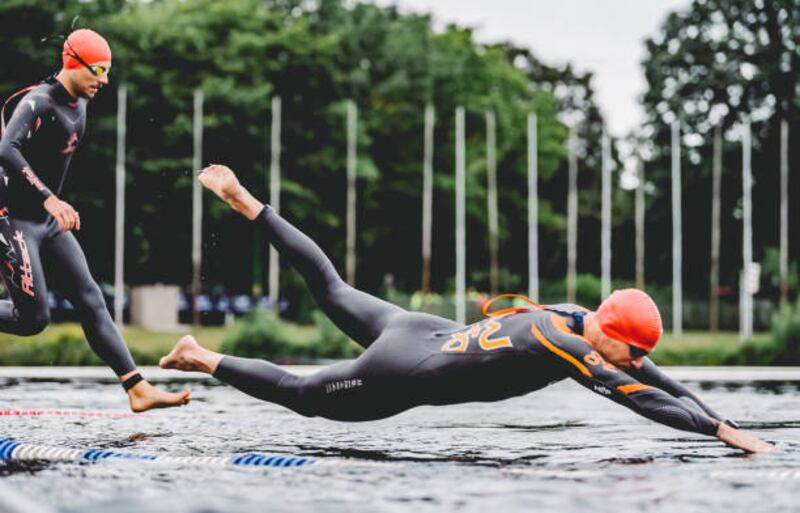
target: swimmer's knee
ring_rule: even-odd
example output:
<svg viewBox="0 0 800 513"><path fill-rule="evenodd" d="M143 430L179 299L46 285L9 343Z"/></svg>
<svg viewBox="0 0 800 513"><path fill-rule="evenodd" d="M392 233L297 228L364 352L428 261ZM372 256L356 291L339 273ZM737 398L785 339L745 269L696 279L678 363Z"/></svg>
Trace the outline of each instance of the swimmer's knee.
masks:
<svg viewBox="0 0 800 513"><path fill-rule="evenodd" d="M94 282L90 282L80 287L78 291L78 295L79 303L78 307L84 310L93 311L98 311L105 310L107 307L104 297L98 285Z"/></svg>
<svg viewBox="0 0 800 513"><path fill-rule="evenodd" d="M19 318L15 334L22 336L32 336L41 333L48 325L50 321L50 317L49 312L41 312L29 317L24 316Z"/></svg>
<svg viewBox="0 0 800 513"><path fill-rule="evenodd" d="M48 317L44 319L38 319L33 322L31 327L31 331L30 335L35 335L39 334L44 331L49 324L50 320L48 315Z"/></svg>
<svg viewBox="0 0 800 513"><path fill-rule="evenodd" d="M285 404L298 414L307 417L314 417L321 416L320 409L320 403L315 385L308 377L292 375L281 380L281 387L286 397Z"/></svg>
<svg viewBox="0 0 800 513"><path fill-rule="evenodd" d="M357 291L355 288L340 279L339 281L329 286L322 297L318 297L321 308L327 311L335 311L341 308L352 300Z"/></svg>

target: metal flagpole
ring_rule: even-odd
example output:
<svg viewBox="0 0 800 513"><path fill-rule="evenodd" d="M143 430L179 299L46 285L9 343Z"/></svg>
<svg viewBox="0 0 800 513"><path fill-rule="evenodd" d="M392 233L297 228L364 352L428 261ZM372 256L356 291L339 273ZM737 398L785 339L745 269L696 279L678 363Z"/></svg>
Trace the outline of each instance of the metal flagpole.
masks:
<svg viewBox="0 0 800 513"><path fill-rule="evenodd" d="M197 308L197 300L201 293L202 239L202 187L198 180L193 179L193 214L192 237L192 264L193 268L192 281L192 317L194 326L200 324L200 313ZM193 168L196 173L202 166L203 108L203 91L197 88L194 93L194 103L193 144L194 148L193 161Z"/></svg>
<svg viewBox="0 0 800 513"><path fill-rule="evenodd" d="M680 135L679 120L674 120L671 126L672 160L672 199L673 255L673 335L677 337L682 335L683 330L682 319L682 224L681 176Z"/></svg>
<svg viewBox="0 0 800 513"><path fill-rule="evenodd" d="M356 272L356 259L355 255L356 239L356 163L357 114L357 108L354 100L347 100L347 224L346 247L346 277L348 285L355 286Z"/></svg>
<svg viewBox="0 0 800 513"><path fill-rule="evenodd" d="M781 123L781 140L780 173L781 192L780 207L780 302L785 304L788 300L788 238L788 183L789 171L788 152L789 130L788 122L784 119Z"/></svg>
<svg viewBox="0 0 800 513"><path fill-rule="evenodd" d="M539 300L538 226L538 164L537 113L529 113L528 118L528 224L529 280L528 291L529 297Z"/></svg>
<svg viewBox="0 0 800 513"><path fill-rule="evenodd" d="M751 290L752 256L752 177L751 144L751 126L749 120L743 125L742 148L743 152L742 171L743 197L742 202L743 224L743 245L742 249L743 265L740 292L741 298L740 305L741 309L740 316L740 339L743 343L752 336L752 297Z"/></svg>
<svg viewBox="0 0 800 513"><path fill-rule="evenodd" d="M577 162L577 139L575 131L575 127L570 127L568 147L569 147L568 178L568 188L567 215L568 219L567 232L567 303L574 303L576 300L576 273L577 251L577 239L578 203L577 180L578 171Z"/></svg>
<svg viewBox="0 0 800 513"><path fill-rule="evenodd" d="M498 277L499 273L498 268L498 211L497 188L496 149L496 122L494 112L486 112L485 116L486 124L487 190L487 203L489 238L490 262L490 290L492 295L496 295L498 291Z"/></svg>
<svg viewBox="0 0 800 513"><path fill-rule="evenodd" d="M611 291L611 165L612 167L610 140L608 134L604 131L602 137L602 169L601 230L601 299L604 299L610 295Z"/></svg>
<svg viewBox="0 0 800 513"><path fill-rule="evenodd" d="M270 204L276 213L280 213L280 198L281 176L280 164L281 146L281 96L274 96L271 103L271 134L270 188ZM277 313L279 312L279 255L277 250L270 244L269 257L269 301L270 309Z"/></svg>
<svg viewBox="0 0 800 513"><path fill-rule="evenodd" d="M638 182L635 193L635 221L636 241L635 245L636 257L636 287L643 291L645 286L645 193L645 184L644 161L640 156L637 160L637 170Z"/></svg>
<svg viewBox="0 0 800 513"><path fill-rule="evenodd" d="M466 250L465 213L465 112L463 107L459 106L456 110L456 182L455 186L456 198L456 294L455 301L456 321L463 324L466 320L465 301Z"/></svg>
<svg viewBox="0 0 800 513"><path fill-rule="evenodd" d="M711 246L710 279L710 312L709 329L716 332L719 328L719 266L721 233L720 235L721 183L722 157L722 127L718 124L714 130L712 174L712 223Z"/></svg>
<svg viewBox="0 0 800 513"><path fill-rule="evenodd" d="M123 323L124 293L124 245L125 239L124 235L125 217L125 180L126 176L125 157L127 88L125 84L121 84L118 91L117 135L116 158L116 201L115 252L115 272L114 303L115 321L118 327L122 329Z"/></svg>
<svg viewBox="0 0 800 513"><path fill-rule="evenodd" d="M433 176L433 144L435 113L433 105L429 104L425 106L424 125L423 181L422 242L422 278L421 289L424 294L430 292L430 278L432 231Z"/></svg>

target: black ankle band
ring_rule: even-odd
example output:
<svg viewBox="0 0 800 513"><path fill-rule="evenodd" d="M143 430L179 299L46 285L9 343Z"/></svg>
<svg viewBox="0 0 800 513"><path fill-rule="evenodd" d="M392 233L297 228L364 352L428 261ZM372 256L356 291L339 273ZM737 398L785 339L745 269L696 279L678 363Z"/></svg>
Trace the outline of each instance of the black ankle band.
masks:
<svg viewBox="0 0 800 513"><path fill-rule="evenodd" d="M140 382L144 380L140 373L137 372L122 383L122 385L125 391L128 391L135 386Z"/></svg>

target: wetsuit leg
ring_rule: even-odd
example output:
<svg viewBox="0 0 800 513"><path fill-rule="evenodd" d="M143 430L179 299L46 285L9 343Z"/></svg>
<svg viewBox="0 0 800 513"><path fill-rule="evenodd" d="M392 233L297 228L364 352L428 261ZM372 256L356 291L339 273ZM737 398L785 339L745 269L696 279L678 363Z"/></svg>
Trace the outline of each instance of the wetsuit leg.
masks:
<svg viewBox="0 0 800 513"><path fill-rule="evenodd" d="M317 302L326 314L340 329L363 347L368 348L381 333L393 315L405 312L402 308L355 289L342 280L332 263L316 243L276 213L271 207L267 206L256 220L265 228L268 239L285 258L300 272Z"/></svg>
<svg viewBox="0 0 800 513"><path fill-rule="evenodd" d="M412 402L417 396L407 387L400 386L406 380L404 376L389 371L380 376L373 375L366 367L366 362L360 358L331 365L311 375L302 376L291 373L269 362L262 360L225 356L218 365L214 377L256 398L281 405L302 415L310 417L317 416L339 421L364 421L385 418L417 405Z"/></svg>
<svg viewBox="0 0 800 513"><path fill-rule="evenodd" d="M323 417L336 420L357 421L381 419L422 404L431 404L431 392L437 388L429 382L429 377L416 372L425 361L440 354L437 349L446 338L436 338L437 333L450 331L464 326L449 320L423 313L408 312L395 317L379 339L356 359L329 366L312 375L298 376L266 361L223 356L213 376L256 398L282 405L302 415Z"/></svg>
<svg viewBox="0 0 800 513"><path fill-rule="evenodd" d="M41 264L39 246L44 228L42 223L12 218L6 208L0 208L0 273L11 300L0 300L0 331L23 336L30 336L42 332L49 322L49 309L47 301L47 291L43 268Z"/></svg>
<svg viewBox="0 0 800 513"><path fill-rule="evenodd" d="M105 300L99 287L91 276L85 256L79 244L71 232L63 233L59 232L46 241L45 250L54 257L60 270L63 270L65 275L66 295L79 312L83 329L90 346L95 353L112 368L119 377L137 368L119 331L108 312Z"/></svg>

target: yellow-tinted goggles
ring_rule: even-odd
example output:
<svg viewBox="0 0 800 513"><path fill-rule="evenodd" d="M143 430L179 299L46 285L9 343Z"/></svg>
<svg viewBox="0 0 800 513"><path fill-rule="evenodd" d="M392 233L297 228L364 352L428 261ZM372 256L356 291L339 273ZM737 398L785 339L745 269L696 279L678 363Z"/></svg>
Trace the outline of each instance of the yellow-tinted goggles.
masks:
<svg viewBox="0 0 800 513"><path fill-rule="evenodd" d="M87 69L89 69L92 74L98 77L103 76L109 72L110 67L99 65L86 65Z"/></svg>

